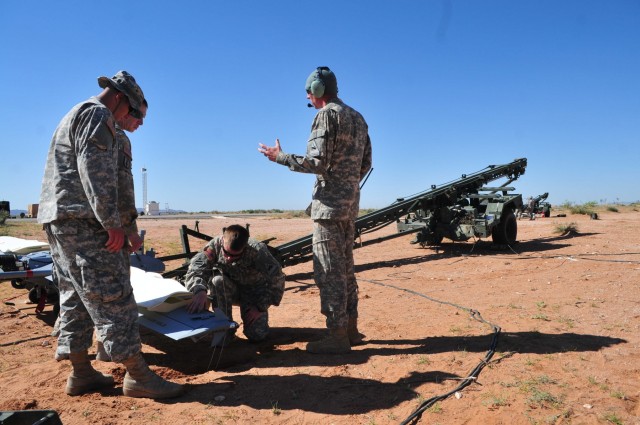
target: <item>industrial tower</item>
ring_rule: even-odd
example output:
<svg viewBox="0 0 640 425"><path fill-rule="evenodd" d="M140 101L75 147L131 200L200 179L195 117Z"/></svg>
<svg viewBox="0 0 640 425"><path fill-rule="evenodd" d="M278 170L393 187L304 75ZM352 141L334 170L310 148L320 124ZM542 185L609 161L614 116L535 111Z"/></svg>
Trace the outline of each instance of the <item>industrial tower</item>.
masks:
<svg viewBox="0 0 640 425"><path fill-rule="evenodd" d="M147 170L144 166L142 169L142 177L143 183L142 181L143 191L143 210L146 211L147 199Z"/></svg>

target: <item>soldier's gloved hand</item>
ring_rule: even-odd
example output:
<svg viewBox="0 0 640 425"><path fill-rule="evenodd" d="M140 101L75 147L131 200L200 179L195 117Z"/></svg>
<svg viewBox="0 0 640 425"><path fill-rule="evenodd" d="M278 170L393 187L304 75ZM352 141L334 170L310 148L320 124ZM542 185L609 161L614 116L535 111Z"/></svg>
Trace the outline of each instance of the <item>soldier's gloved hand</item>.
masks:
<svg viewBox="0 0 640 425"><path fill-rule="evenodd" d="M201 290L194 295L187 307L187 311L190 313L197 313L209 309L209 301L207 295L207 291Z"/></svg>
<svg viewBox="0 0 640 425"><path fill-rule="evenodd" d="M263 313L254 306L247 306L242 309L242 318L245 326L251 326L255 321L261 317Z"/></svg>
<svg viewBox="0 0 640 425"><path fill-rule="evenodd" d="M113 228L111 229L107 229L108 235L108 240L105 245L107 251L113 253L117 252L123 248L125 237L124 230L121 228Z"/></svg>

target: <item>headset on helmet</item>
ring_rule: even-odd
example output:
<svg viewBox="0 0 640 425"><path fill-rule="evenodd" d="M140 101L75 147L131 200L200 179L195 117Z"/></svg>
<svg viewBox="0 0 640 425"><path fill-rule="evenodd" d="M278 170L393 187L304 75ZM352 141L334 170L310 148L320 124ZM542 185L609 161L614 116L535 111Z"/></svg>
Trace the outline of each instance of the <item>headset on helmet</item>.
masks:
<svg viewBox="0 0 640 425"><path fill-rule="evenodd" d="M315 77L311 83L309 90L314 97L319 98L324 95L326 86L322 72L324 70L330 71L329 67L318 67L315 73Z"/></svg>
<svg viewBox="0 0 640 425"><path fill-rule="evenodd" d="M306 91L313 95L314 97L318 98L322 97L326 94L337 94L337 82L335 76L329 68L330 67L322 66L315 69L307 79L306 86Z"/></svg>

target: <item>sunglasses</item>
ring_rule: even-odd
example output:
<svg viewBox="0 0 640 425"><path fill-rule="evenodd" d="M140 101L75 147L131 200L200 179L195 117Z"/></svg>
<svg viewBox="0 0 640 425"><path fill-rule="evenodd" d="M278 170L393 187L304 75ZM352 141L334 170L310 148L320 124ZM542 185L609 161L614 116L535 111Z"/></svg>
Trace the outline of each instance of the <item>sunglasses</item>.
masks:
<svg viewBox="0 0 640 425"><path fill-rule="evenodd" d="M234 259L238 258L242 256L243 252L237 253L231 253L228 251L223 247L222 248L222 249L226 257Z"/></svg>
<svg viewBox="0 0 640 425"><path fill-rule="evenodd" d="M222 250L225 256L226 257L230 259L236 259L240 258L243 255L244 249L238 253L232 253L226 250L224 247L225 242L223 237Z"/></svg>
<svg viewBox="0 0 640 425"><path fill-rule="evenodd" d="M142 113L138 110L132 107L130 102L127 96L120 92L121 95L127 100L128 108L128 114L132 117L138 119L143 119L143 117Z"/></svg>
<svg viewBox="0 0 640 425"><path fill-rule="evenodd" d="M129 110L128 114L132 117L137 119L141 119L143 118L142 114L139 110L132 108L134 107L129 106Z"/></svg>

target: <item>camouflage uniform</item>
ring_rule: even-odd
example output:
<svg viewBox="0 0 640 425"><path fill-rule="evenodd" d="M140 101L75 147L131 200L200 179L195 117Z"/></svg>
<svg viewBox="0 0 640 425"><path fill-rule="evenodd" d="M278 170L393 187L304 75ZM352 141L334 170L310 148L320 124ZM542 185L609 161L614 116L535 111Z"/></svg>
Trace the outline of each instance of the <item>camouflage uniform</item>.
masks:
<svg viewBox="0 0 640 425"><path fill-rule="evenodd" d="M317 176L312 196L311 217L314 221L313 244L314 278L320 292L322 313L327 317L326 322L328 329L346 328L349 317L358 318L358 287L354 271L353 250L355 223L359 209L359 183L371 167L371 144L368 134L368 127L362 115L336 97L331 100L319 111L314 119L305 155L301 156L279 152L275 161L296 172L313 173Z"/></svg>
<svg viewBox="0 0 640 425"><path fill-rule="evenodd" d="M132 171L132 151L130 139L120 127L116 125L116 140L118 152L118 208L120 216L120 221L126 235L134 233L138 233L137 222L138 213L135 204L134 183ZM128 262L130 256L126 255Z"/></svg>
<svg viewBox="0 0 640 425"><path fill-rule="evenodd" d="M140 352L141 344L137 321L137 308L129 278L129 271L123 251L111 253L104 248L109 236L105 229L122 227L119 211L118 192L117 148L113 115L96 97L74 106L62 120L54 133L47 159L42 187L38 220L46 230L57 275L60 294L60 331L57 354L65 358L69 353L85 351L91 346L94 324L99 338L112 359L118 363Z"/></svg>
<svg viewBox="0 0 640 425"><path fill-rule="evenodd" d="M241 310L241 317L245 323L244 333L250 341L260 341L265 339L269 331L268 320L268 309L270 305L278 306L284 294L285 276L278 261L272 256L265 244L250 237L240 258L230 263L226 260L222 249L223 245L223 240L221 236L217 236L206 245L203 251L195 255L191 260L185 280L187 289L195 294L205 289L213 299L213 305L220 308L232 320L232 305L239 305ZM250 307L255 307L263 314L248 327L246 323L245 314Z"/></svg>
<svg viewBox="0 0 640 425"><path fill-rule="evenodd" d="M128 137L120 127L116 123L116 139L118 154L118 207L121 223L126 235L138 232L136 220L138 214L135 206L134 185L132 171L132 156L131 143ZM60 327L60 317L57 317L51 336L58 336ZM130 257L127 251L123 249L124 265L125 269L130 267Z"/></svg>

